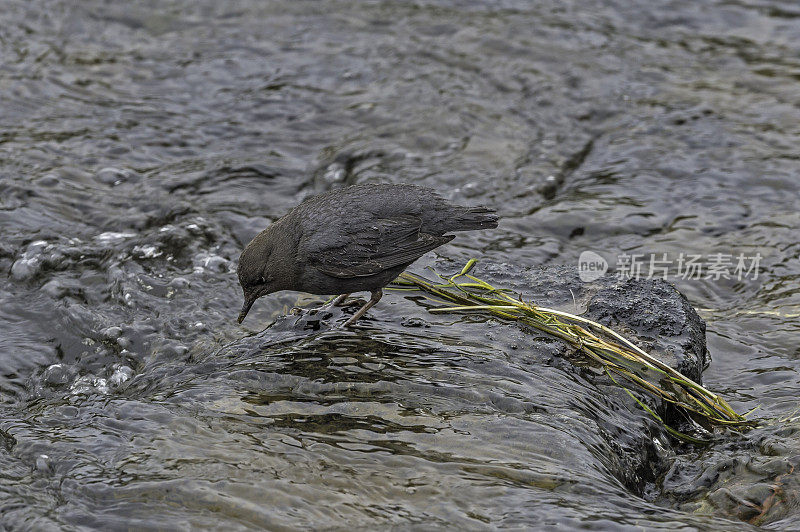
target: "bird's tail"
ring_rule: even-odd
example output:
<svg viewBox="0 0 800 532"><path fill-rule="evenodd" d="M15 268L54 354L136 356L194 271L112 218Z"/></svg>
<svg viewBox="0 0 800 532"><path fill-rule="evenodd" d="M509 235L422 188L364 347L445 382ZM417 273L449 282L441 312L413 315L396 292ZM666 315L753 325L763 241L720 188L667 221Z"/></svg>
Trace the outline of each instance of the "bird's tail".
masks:
<svg viewBox="0 0 800 532"><path fill-rule="evenodd" d="M455 216L452 224L455 230L459 231L466 230L471 230L493 228L497 227L499 217L495 214L495 210L484 207L467 207Z"/></svg>

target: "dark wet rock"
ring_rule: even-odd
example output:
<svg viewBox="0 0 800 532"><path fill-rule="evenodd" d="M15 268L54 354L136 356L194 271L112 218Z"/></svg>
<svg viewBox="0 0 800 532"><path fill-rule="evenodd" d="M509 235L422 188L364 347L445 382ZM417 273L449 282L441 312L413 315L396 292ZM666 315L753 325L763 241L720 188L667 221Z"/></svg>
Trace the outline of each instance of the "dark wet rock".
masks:
<svg viewBox="0 0 800 532"><path fill-rule="evenodd" d="M685 297L670 284L660 279L647 279L619 278L611 272L590 283L581 281L574 267L534 267L522 271L509 264L479 264L473 272L498 287L509 288L523 295L523 299L545 306L580 315L608 326L635 342L646 351L697 382L701 382L701 374L706 364L705 324Z"/></svg>
<svg viewBox="0 0 800 532"><path fill-rule="evenodd" d="M392 309L374 310L367 317L362 335L352 336L335 328L352 314L352 309L300 310L298 315L282 316L260 334L245 338L220 353L221 359L253 357L290 346L297 358L302 352L327 353L351 342L346 352L360 360L361 354L384 350L391 352L411 351L420 364L433 352L446 352L463 346L472 353L488 353L473 369L487 378L494 373L499 380L514 374L516 368L525 368L525 375L535 374L548 382L535 388L535 395L510 400L476 389L471 392L480 396L468 401L488 401L492 409L510 414L541 409L545 417L556 416L561 420L572 417L582 428L573 432L592 442L586 450L592 458L583 455L584 441L570 440L571 436L542 431L540 448L556 445L561 450L554 458L559 468L590 471L601 465L629 489L640 495L646 484L653 481L668 468L664 451L671 443L661 427L625 393L565 342L527 327L474 314L427 314L424 301L416 292L396 302ZM472 273L496 286L511 289L537 304L579 314L611 326L668 364L697 379L705 363L704 323L684 297L665 281L620 279L610 274L588 283L581 282L574 267L560 266L521 269L511 264L479 264ZM410 404L425 404L432 399L417 398L398 388L397 394ZM465 370L472 367L471 356L453 363ZM670 422L676 421L668 416L663 405L651 403ZM375 378L390 379L387 373L377 373ZM463 324L453 331L453 320ZM403 314L399 324L393 314ZM375 344L386 343L386 347L376 349ZM440 394L433 388L424 393ZM305 366L301 373L306 375L310 368Z"/></svg>
<svg viewBox="0 0 800 532"><path fill-rule="evenodd" d="M657 502L673 506L687 512L732 516L758 526L769 524L772 529L794 530L796 522L792 516L800 501L800 481L796 473L800 466L797 452L800 423L795 419L768 420L750 434L750 438L730 438L718 447L699 456L692 454L677 457L663 476L663 490Z"/></svg>

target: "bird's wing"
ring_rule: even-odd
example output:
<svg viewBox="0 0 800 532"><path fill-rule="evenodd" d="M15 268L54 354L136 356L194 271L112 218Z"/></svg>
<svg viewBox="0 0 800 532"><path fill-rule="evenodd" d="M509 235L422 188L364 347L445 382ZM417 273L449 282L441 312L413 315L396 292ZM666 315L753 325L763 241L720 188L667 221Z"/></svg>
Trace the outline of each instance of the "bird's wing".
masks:
<svg viewBox="0 0 800 532"><path fill-rule="evenodd" d="M348 278L374 275L390 268L412 262L425 253L451 240L454 235L438 236L424 233L420 233L421 219L415 216L397 216L397 217L377 219L366 225L356 224L352 233L348 234L346 224L338 240L323 242L309 242L309 256L315 258L309 263L321 272L335 277Z"/></svg>

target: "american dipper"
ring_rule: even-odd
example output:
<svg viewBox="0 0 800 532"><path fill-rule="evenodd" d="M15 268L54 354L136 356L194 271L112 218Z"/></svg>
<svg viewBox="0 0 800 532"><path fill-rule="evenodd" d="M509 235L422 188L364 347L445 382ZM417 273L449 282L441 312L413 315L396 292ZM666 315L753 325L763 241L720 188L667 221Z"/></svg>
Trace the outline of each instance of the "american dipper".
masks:
<svg viewBox="0 0 800 532"><path fill-rule="evenodd" d="M284 289L324 295L341 294L333 302L338 305L352 292L371 291L371 298L344 325L349 326L380 300L383 288L423 254L453 239L448 232L492 228L497 227L498 218L491 209L480 207L466 207L449 203L430 189L408 184L362 184L332 191L308 198L256 236L246 247L240 257L237 272L244 296L244 303L237 322L242 322L257 298Z"/></svg>

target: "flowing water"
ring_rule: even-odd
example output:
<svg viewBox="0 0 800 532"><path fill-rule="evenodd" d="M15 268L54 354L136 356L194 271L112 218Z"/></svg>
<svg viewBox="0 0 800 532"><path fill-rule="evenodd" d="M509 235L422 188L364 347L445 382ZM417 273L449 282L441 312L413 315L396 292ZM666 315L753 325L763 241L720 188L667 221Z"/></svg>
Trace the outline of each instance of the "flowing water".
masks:
<svg viewBox="0 0 800 532"><path fill-rule="evenodd" d="M800 9L790 0L459 2L324 1L138 2L3 0L0 4L0 482L0 520L6 529L170 529L518 527L618 529L797 529L800 516L800 425L795 419L800 391L800 267L798 175L800 168ZM240 250L253 235L309 194L356 182L411 182L433 187L455 202L493 205L504 217L497 230L464 234L414 265L457 268L472 256L490 264L576 264L582 251L594 251L620 270L631 255L669 261L668 276L706 319L710 360L703 383L762 422L747 433L723 433L709 446L678 445L636 408L619 409L625 394L599 386L579 367L560 357L540 357L531 335L491 320L428 315L419 300L390 292L355 332L282 317L290 307L320 300L285 292L259 300L242 328L235 321L242 302L234 268ZM701 255L701 264L761 256L749 275L679 275L680 256Z"/></svg>

